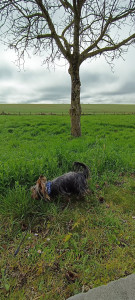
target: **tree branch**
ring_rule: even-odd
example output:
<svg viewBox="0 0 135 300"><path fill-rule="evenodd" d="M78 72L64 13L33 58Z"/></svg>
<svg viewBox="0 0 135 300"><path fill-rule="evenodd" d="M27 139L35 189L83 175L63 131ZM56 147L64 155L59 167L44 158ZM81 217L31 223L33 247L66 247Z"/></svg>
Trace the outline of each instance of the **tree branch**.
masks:
<svg viewBox="0 0 135 300"><path fill-rule="evenodd" d="M120 14L115 17L112 17L112 23L113 23L120 20L125 18L129 16L134 13L135 13L135 8L127 10Z"/></svg>
<svg viewBox="0 0 135 300"><path fill-rule="evenodd" d="M119 49L123 46L128 46L133 42L135 38L135 34L134 34L129 37L125 39L117 44L115 44L112 46L105 47L100 49L100 48L90 53L86 54L83 60L80 59L80 64L83 63L81 62L88 58L91 58L98 55L101 55L102 53L114 51Z"/></svg>
<svg viewBox="0 0 135 300"><path fill-rule="evenodd" d="M53 35L51 34L39 34L41 35L37 35L36 38L39 39L49 38L53 38Z"/></svg>
<svg viewBox="0 0 135 300"><path fill-rule="evenodd" d="M74 23L74 20L73 20L69 23L70 24L66 26L62 32L62 34L60 35L64 36L67 30L71 28Z"/></svg>
<svg viewBox="0 0 135 300"><path fill-rule="evenodd" d="M56 32L54 25L48 12L43 4L41 0L35 0L39 8L41 9L43 16L45 19L48 25L51 32L51 36L54 38L56 43L58 47L61 51L65 58L67 58L69 61L70 57L70 53L66 50L65 49L62 44L58 35Z"/></svg>
<svg viewBox="0 0 135 300"><path fill-rule="evenodd" d="M96 39L98 40L93 41L95 42L87 48L81 53L80 57L80 61L83 62L84 59L85 61L85 56L98 45L99 42L101 41L105 34L107 30L109 25L110 25L112 18L111 16L110 16L107 21L104 27L105 28L102 28L100 36Z"/></svg>
<svg viewBox="0 0 135 300"><path fill-rule="evenodd" d="M64 0L60 0L60 2L66 10L67 9L69 8L73 13L74 9L73 11L73 6L71 5L72 4L68 2L70 1Z"/></svg>

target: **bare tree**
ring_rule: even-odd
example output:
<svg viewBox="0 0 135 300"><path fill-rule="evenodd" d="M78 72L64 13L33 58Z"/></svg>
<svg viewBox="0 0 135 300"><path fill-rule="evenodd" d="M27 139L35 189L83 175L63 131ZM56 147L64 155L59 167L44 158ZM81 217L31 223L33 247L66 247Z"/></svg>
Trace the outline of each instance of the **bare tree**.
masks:
<svg viewBox="0 0 135 300"><path fill-rule="evenodd" d="M68 61L69 65L69 73L71 77L71 106L70 110L71 122L71 134L76 137L81 135L81 131L80 118L81 114L80 95L80 77L79 72L81 64L87 59L100 56L102 54L107 58L113 59L122 55L124 51L127 51L129 45L134 43L135 39L135 0L47 0L4 0L0 1L1 35L3 34L5 39L10 47L18 51L19 59L31 48L34 49L34 53L40 53L44 51L45 55L44 63L54 62L62 57Z"/></svg>

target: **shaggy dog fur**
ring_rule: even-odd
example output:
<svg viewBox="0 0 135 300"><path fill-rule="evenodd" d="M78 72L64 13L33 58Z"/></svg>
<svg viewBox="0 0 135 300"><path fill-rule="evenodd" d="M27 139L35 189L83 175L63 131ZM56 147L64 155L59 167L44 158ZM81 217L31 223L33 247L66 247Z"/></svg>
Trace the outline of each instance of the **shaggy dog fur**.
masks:
<svg viewBox="0 0 135 300"><path fill-rule="evenodd" d="M78 162L74 162L73 166L77 170L72 172L66 173L61 176L56 178L51 181L47 181L46 176L45 178L42 174L39 178L36 183L36 185L31 187L32 194L32 198L35 199L41 199L50 200L50 198L53 198L59 195L67 196L69 197L73 195L83 196L87 191L88 189L87 184L87 180L89 176L89 170L87 166L83 163Z"/></svg>

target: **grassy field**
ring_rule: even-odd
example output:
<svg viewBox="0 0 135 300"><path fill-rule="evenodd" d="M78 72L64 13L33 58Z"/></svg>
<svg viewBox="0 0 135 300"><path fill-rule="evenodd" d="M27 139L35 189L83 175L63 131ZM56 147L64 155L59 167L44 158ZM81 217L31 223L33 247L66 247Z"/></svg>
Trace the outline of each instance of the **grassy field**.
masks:
<svg viewBox="0 0 135 300"><path fill-rule="evenodd" d="M135 126L134 115L100 115L82 116L81 120L82 126L82 137L74 139L70 134L70 121L69 116L16 116L0 115L0 122L0 237L1 241L0 246L1 257L0 262L1 280L0 299L28 299L63 300L75 294L119 278L135 272L135 146ZM53 202L47 203L31 199L30 186L34 184L40 174L44 174L49 179L53 178L71 170L72 164L75 160L84 162L89 166L90 172L89 187L92 195L86 196L84 202L74 199L66 206L65 200L60 198ZM15 253L24 236L24 240L17 255Z"/></svg>
<svg viewBox="0 0 135 300"><path fill-rule="evenodd" d="M1 113L18 114L67 114L69 113L70 105L68 104L0 104L0 115ZM82 104L82 114L135 114L135 105L127 105L111 104L105 105L107 104Z"/></svg>

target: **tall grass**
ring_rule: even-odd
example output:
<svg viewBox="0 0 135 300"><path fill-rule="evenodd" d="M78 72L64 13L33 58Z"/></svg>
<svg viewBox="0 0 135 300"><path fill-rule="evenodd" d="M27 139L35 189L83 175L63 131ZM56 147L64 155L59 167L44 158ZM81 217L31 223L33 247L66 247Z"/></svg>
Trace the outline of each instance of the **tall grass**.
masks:
<svg viewBox="0 0 135 300"><path fill-rule="evenodd" d="M40 174L45 174L48 179L61 175L64 172L71 170L73 161L77 160L85 162L89 167L91 171L91 177L94 182L108 180L113 181L116 176L122 172L134 172L135 168L135 159L134 142L135 142L134 131L135 127L134 122L134 116L96 116L82 117L82 137L75 139L70 136L70 123L68 117L32 116L28 117L24 116L19 117L1 116L0 123L0 138L1 142L0 153L0 193L7 193L7 189L14 188L16 182L29 188Z"/></svg>

